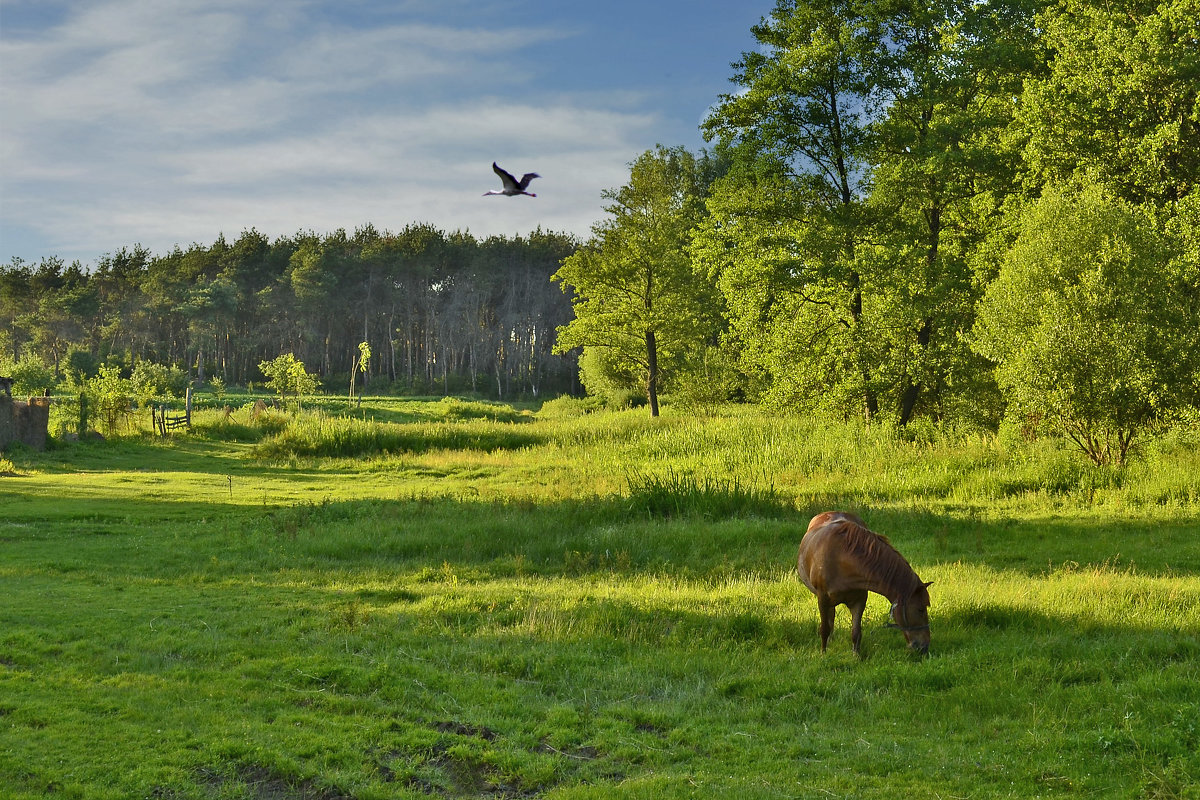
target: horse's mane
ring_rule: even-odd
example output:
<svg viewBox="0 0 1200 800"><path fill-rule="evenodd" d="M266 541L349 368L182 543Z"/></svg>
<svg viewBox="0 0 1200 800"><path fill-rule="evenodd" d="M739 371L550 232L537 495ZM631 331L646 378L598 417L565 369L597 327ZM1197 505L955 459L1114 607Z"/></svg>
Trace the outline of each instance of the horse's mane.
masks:
<svg viewBox="0 0 1200 800"><path fill-rule="evenodd" d="M877 573L878 580L889 586L900 586L906 595L910 594L923 584L907 561L890 542L886 536L873 532L861 524L859 520L844 517L835 521L838 525L838 532L845 544L847 551L855 556Z"/></svg>

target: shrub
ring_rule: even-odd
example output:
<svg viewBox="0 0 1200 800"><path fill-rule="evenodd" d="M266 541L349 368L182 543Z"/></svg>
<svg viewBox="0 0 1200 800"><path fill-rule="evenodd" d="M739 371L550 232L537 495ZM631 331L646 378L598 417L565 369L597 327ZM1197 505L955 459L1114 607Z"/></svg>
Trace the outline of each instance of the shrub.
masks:
<svg viewBox="0 0 1200 800"><path fill-rule="evenodd" d="M304 364L289 352L272 360L260 362L258 366L264 375L268 377L268 386L277 393L282 402L288 394L293 394L299 407L301 397L314 391L319 387L320 383L316 375L306 371Z"/></svg>
<svg viewBox="0 0 1200 800"><path fill-rule="evenodd" d="M540 418L555 419L577 418L603 409L604 405L602 399L592 396L577 398L566 395L544 402L538 412Z"/></svg>
<svg viewBox="0 0 1200 800"><path fill-rule="evenodd" d="M130 411L130 397L134 389L130 380L121 378L119 368L114 366L101 366L97 375L85 382L85 392L90 408L101 420L106 434L112 435L127 417Z"/></svg>
<svg viewBox="0 0 1200 800"><path fill-rule="evenodd" d="M189 381L187 374L176 365L164 365L141 359L134 365L130 380L134 396L142 407L171 398L181 397L186 391Z"/></svg>
<svg viewBox="0 0 1200 800"><path fill-rule="evenodd" d="M513 422L530 419L528 415L521 412L506 404L477 401L467 401L451 397L447 397L439 401L438 405L441 416L448 420L489 419L494 421Z"/></svg>
<svg viewBox="0 0 1200 800"><path fill-rule="evenodd" d="M1161 233L1147 213L1092 186L1079 190L1048 191L1021 219L1020 233L981 303L973 344L977 351L997 364L997 379L1009 402L1009 413L1038 418L1066 436L1096 464L1124 464L1135 441L1155 431L1160 421L1200 398L1200 305L1179 300L1196 295L1200 279L1181 242Z"/></svg>

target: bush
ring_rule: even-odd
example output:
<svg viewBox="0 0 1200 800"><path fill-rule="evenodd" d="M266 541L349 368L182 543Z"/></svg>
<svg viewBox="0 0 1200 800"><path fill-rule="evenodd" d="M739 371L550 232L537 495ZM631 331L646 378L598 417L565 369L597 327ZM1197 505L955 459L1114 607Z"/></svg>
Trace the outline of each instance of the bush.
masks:
<svg viewBox="0 0 1200 800"><path fill-rule="evenodd" d="M131 381L121 378L119 368L114 366L101 366L97 376L87 380L85 384L85 392L91 411L99 417L108 436L114 434L121 423L126 420L131 408L130 399L133 389Z"/></svg>
<svg viewBox="0 0 1200 800"><path fill-rule="evenodd" d="M177 398L185 395L189 382L189 376L176 365L166 366L141 359L134 365L130 380L134 394L140 406L145 406L171 398Z"/></svg>
<svg viewBox="0 0 1200 800"><path fill-rule="evenodd" d="M529 419L528 415L518 411L509 405L500 403L491 403L480 401L467 401L456 398L448 397L439 401L438 405L441 416L449 420L490 419L494 421L515 422Z"/></svg>
<svg viewBox="0 0 1200 800"><path fill-rule="evenodd" d="M289 394L293 394L299 407L301 396L314 392L320 385L317 375L306 372L305 365L290 353L279 356L273 360L260 362L258 366L264 375L268 377L268 386L277 393L281 401Z"/></svg>
<svg viewBox="0 0 1200 800"><path fill-rule="evenodd" d="M999 275L984 294L973 336L976 350L997 364L997 380L1009 402L1009 414L1039 419L1067 437L1097 465L1125 463L1135 441L1155 432L1159 423L1200 398L1200 306L1179 301L1196 295L1200 279L1181 242L1162 233L1146 212L1091 186L1048 192L1022 216L1019 237L1004 258Z"/></svg>
<svg viewBox="0 0 1200 800"><path fill-rule="evenodd" d="M628 368L620 366L611 352L603 348L595 347L585 347L579 360L580 379L589 394L601 398L607 407L616 409L636 407L647 403L644 380Z"/></svg>
<svg viewBox="0 0 1200 800"><path fill-rule="evenodd" d="M81 382L98 374L100 363L98 358L87 349L72 348L64 361L64 368L70 380Z"/></svg>
<svg viewBox="0 0 1200 800"><path fill-rule="evenodd" d="M708 346L688 366L681 368L671 380L670 397L672 403L688 410L703 413L712 413L723 404L738 398L743 394L741 377L736 368L736 354L720 347Z"/></svg>

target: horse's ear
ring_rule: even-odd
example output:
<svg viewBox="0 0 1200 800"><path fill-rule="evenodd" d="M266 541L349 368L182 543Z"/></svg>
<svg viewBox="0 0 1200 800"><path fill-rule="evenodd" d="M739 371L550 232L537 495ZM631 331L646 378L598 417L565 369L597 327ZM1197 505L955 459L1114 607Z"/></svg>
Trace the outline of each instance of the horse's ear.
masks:
<svg viewBox="0 0 1200 800"><path fill-rule="evenodd" d="M927 588L932 585L933 585L933 582L931 580L930 582L926 582L923 584L925 588Z"/></svg>

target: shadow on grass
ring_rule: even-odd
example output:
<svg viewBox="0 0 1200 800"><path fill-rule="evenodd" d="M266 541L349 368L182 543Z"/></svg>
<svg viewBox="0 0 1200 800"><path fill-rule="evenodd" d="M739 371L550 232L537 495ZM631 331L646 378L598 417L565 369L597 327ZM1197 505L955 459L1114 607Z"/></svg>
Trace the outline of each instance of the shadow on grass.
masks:
<svg viewBox="0 0 1200 800"><path fill-rule="evenodd" d="M1037 519L982 519L976 514L957 514L887 509L864 509L859 512L872 529L887 536L913 564L968 563L1035 576L1086 565L1153 573L1200 574L1200 523L1187 517L1171 520L1130 517L1126 519L1072 518L1052 514Z"/></svg>
<svg viewBox="0 0 1200 800"><path fill-rule="evenodd" d="M64 532L188 535L186 546L204 551L234 546L348 568L358 564L409 569L446 563L498 572L519 568L540 574L637 573L719 578L738 573L774 575L793 572L796 549L813 509L794 510L774 496L714 486L711 492L696 492L677 503L665 503L659 495L608 496L554 503L481 501L447 498L328 500L280 506L165 501L146 496L135 501L79 496L56 503L20 497L18 483L13 488L6 510L9 530L0 529L3 540L55 538L55 525L65 524ZM1200 574L1200 532L1192 521L1053 519L1031 521L973 519L933 513L854 508L873 530L886 534L919 573L937 565L963 563L1037 577L1086 565L1152 574ZM194 472L193 458L212 468L212 459L166 451L177 467ZM297 475L295 470L281 469L283 475L301 480L330 474L327 470Z"/></svg>
<svg viewBox="0 0 1200 800"><path fill-rule="evenodd" d="M360 473L363 459L404 454L412 455L440 451L471 451L484 453L520 449L543 444L547 439L518 425L501 425L489 429L454 425L441 422L427 422L415 427L394 426L385 430L350 433L344 437L326 436L317 439L288 431L269 436L223 438L208 431L198 435L161 438L147 436L101 441L58 442L45 453L27 453L14 459L18 466L50 474L67 474L85 472L182 472L213 475L259 475L308 479L315 475ZM315 463L316 459L358 459L350 463ZM297 465L313 458L311 470Z"/></svg>

